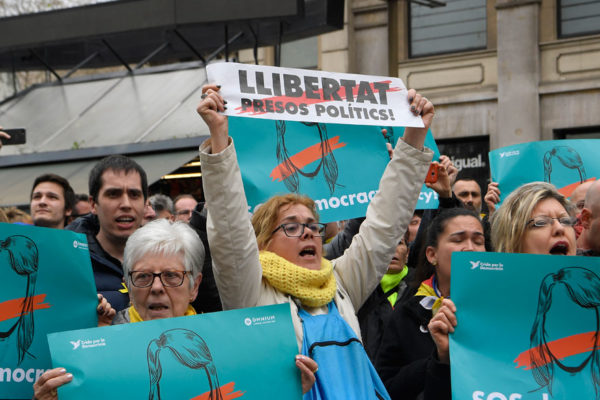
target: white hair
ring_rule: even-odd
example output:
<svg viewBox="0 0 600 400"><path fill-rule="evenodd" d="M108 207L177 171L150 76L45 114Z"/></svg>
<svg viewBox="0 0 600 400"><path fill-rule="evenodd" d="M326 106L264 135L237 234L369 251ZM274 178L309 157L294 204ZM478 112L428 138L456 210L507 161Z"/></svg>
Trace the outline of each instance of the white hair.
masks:
<svg viewBox="0 0 600 400"><path fill-rule="evenodd" d="M186 271L191 273L192 277L189 281L190 288L193 288L195 279L201 274L205 256L205 249L198 235L187 223L179 221L171 222L166 219L159 219L150 222L138 229L128 238L124 252L123 270L127 285L131 285L129 273L134 265L146 255L181 256Z"/></svg>

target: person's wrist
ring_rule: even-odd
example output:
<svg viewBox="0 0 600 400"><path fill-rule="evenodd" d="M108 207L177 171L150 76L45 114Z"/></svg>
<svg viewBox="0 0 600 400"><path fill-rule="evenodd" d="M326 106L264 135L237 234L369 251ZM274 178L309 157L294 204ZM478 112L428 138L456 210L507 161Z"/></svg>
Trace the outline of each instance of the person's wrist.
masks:
<svg viewBox="0 0 600 400"><path fill-rule="evenodd" d="M411 141L407 141L404 136L400 139L403 141L408 145L422 152L425 150L424 143L424 142L419 145L415 144L411 139Z"/></svg>
<svg viewBox="0 0 600 400"><path fill-rule="evenodd" d="M439 192L438 193L439 197L441 198L448 199L452 197L452 191L450 190L443 190Z"/></svg>

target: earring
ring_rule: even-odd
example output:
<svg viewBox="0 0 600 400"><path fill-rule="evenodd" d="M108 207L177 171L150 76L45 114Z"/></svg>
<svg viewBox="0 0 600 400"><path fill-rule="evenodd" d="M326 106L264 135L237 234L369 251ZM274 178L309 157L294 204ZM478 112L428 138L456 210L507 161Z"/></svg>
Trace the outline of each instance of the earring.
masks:
<svg viewBox="0 0 600 400"><path fill-rule="evenodd" d="M437 266L437 261L433 261L432 264L434 267Z"/></svg>

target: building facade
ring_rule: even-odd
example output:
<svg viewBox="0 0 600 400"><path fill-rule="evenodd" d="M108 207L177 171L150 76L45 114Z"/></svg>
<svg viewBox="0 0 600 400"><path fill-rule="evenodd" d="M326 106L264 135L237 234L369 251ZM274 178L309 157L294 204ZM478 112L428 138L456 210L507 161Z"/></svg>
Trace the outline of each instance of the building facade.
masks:
<svg viewBox="0 0 600 400"><path fill-rule="evenodd" d="M400 77L408 87L416 88L435 103L436 115L432 129L439 143L488 139L490 149L531 141L583 137L600 138L600 1L566 0L447 0L443 3L436 0L347 0L345 28L296 45L292 43L283 45L281 65L315 68L324 70ZM297 63L286 63L285 46L299 49L288 53L304 55ZM274 50L262 48L261 63L272 63ZM250 52L240 52L240 60L250 62Z"/></svg>

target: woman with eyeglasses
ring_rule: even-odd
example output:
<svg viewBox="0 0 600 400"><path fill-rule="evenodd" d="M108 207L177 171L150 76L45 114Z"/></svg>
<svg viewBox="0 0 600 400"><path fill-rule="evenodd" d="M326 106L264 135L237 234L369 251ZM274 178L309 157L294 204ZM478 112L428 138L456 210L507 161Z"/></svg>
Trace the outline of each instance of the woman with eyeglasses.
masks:
<svg viewBox="0 0 600 400"><path fill-rule="evenodd" d="M318 363L312 368L297 364L302 372L303 389L306 393L305 399L389 399L360 342L360 330L356 312L378 284L394 254L397 244L408 225L432 156L431 151L423 148L425 136L434 114L433 104L413 90L409 90L407 107L416 115L422 115L425 128L407 128L403 140L398 141L392 158L382 176L378 192L370 202L365 220L350 246L342 256L330 262L323 257L323 230L314 201L306 196L291 194L275 196L264 203L249 221L247 204L233 141L228 134L228 118L220 113L225 110L225 102L219 93L220 86L208 85L202 89L203 95L197 110L209 128L211 136L200 148L204 192L209 209L208 231L215 276L224 309L231 309L289 302L301 359L313 359Z"/></svg>
<svg viewBox="0 0 600 400"><path fill-rule="evenodd" d="M187 224L183 222L172 223L165 219L159 219L150 222L137 230L129 237L124 251L123 270L126 285L130 295L131 306L117 313L112 322L112 325L191 315L195 315L197 311L189 304L196 298L202 277L202 269L205 253L202 243L195 231ZM73 376L62 368L55 368L44 373L34 385L35 400L57 400L57 388L71 381Z"/></svg>
<svg viewBox="0 0 600 400"><path fill-rule="evenodd" d="M491 222L491 237L494 250L498 252L565 255L576 255L576 243L574 226L577 220L569 213L571 208L570 203L557 190L552 184L541 182L533 182L521 186L512 192L495 212Z"/></svg>
<svg viewBox="0 0 600 400"><path fill-rule="evenodd" d="M205 254L204 247L198 236L188 224L181 222L172 223L165 219L159 219L149 223L136 231L128 239L124 253L123 270L132 305L118 313L113 321L113 324L144 321L188 315L195 315L196 312L190 304L196 297L202 277L202 268Z"/></svg>

